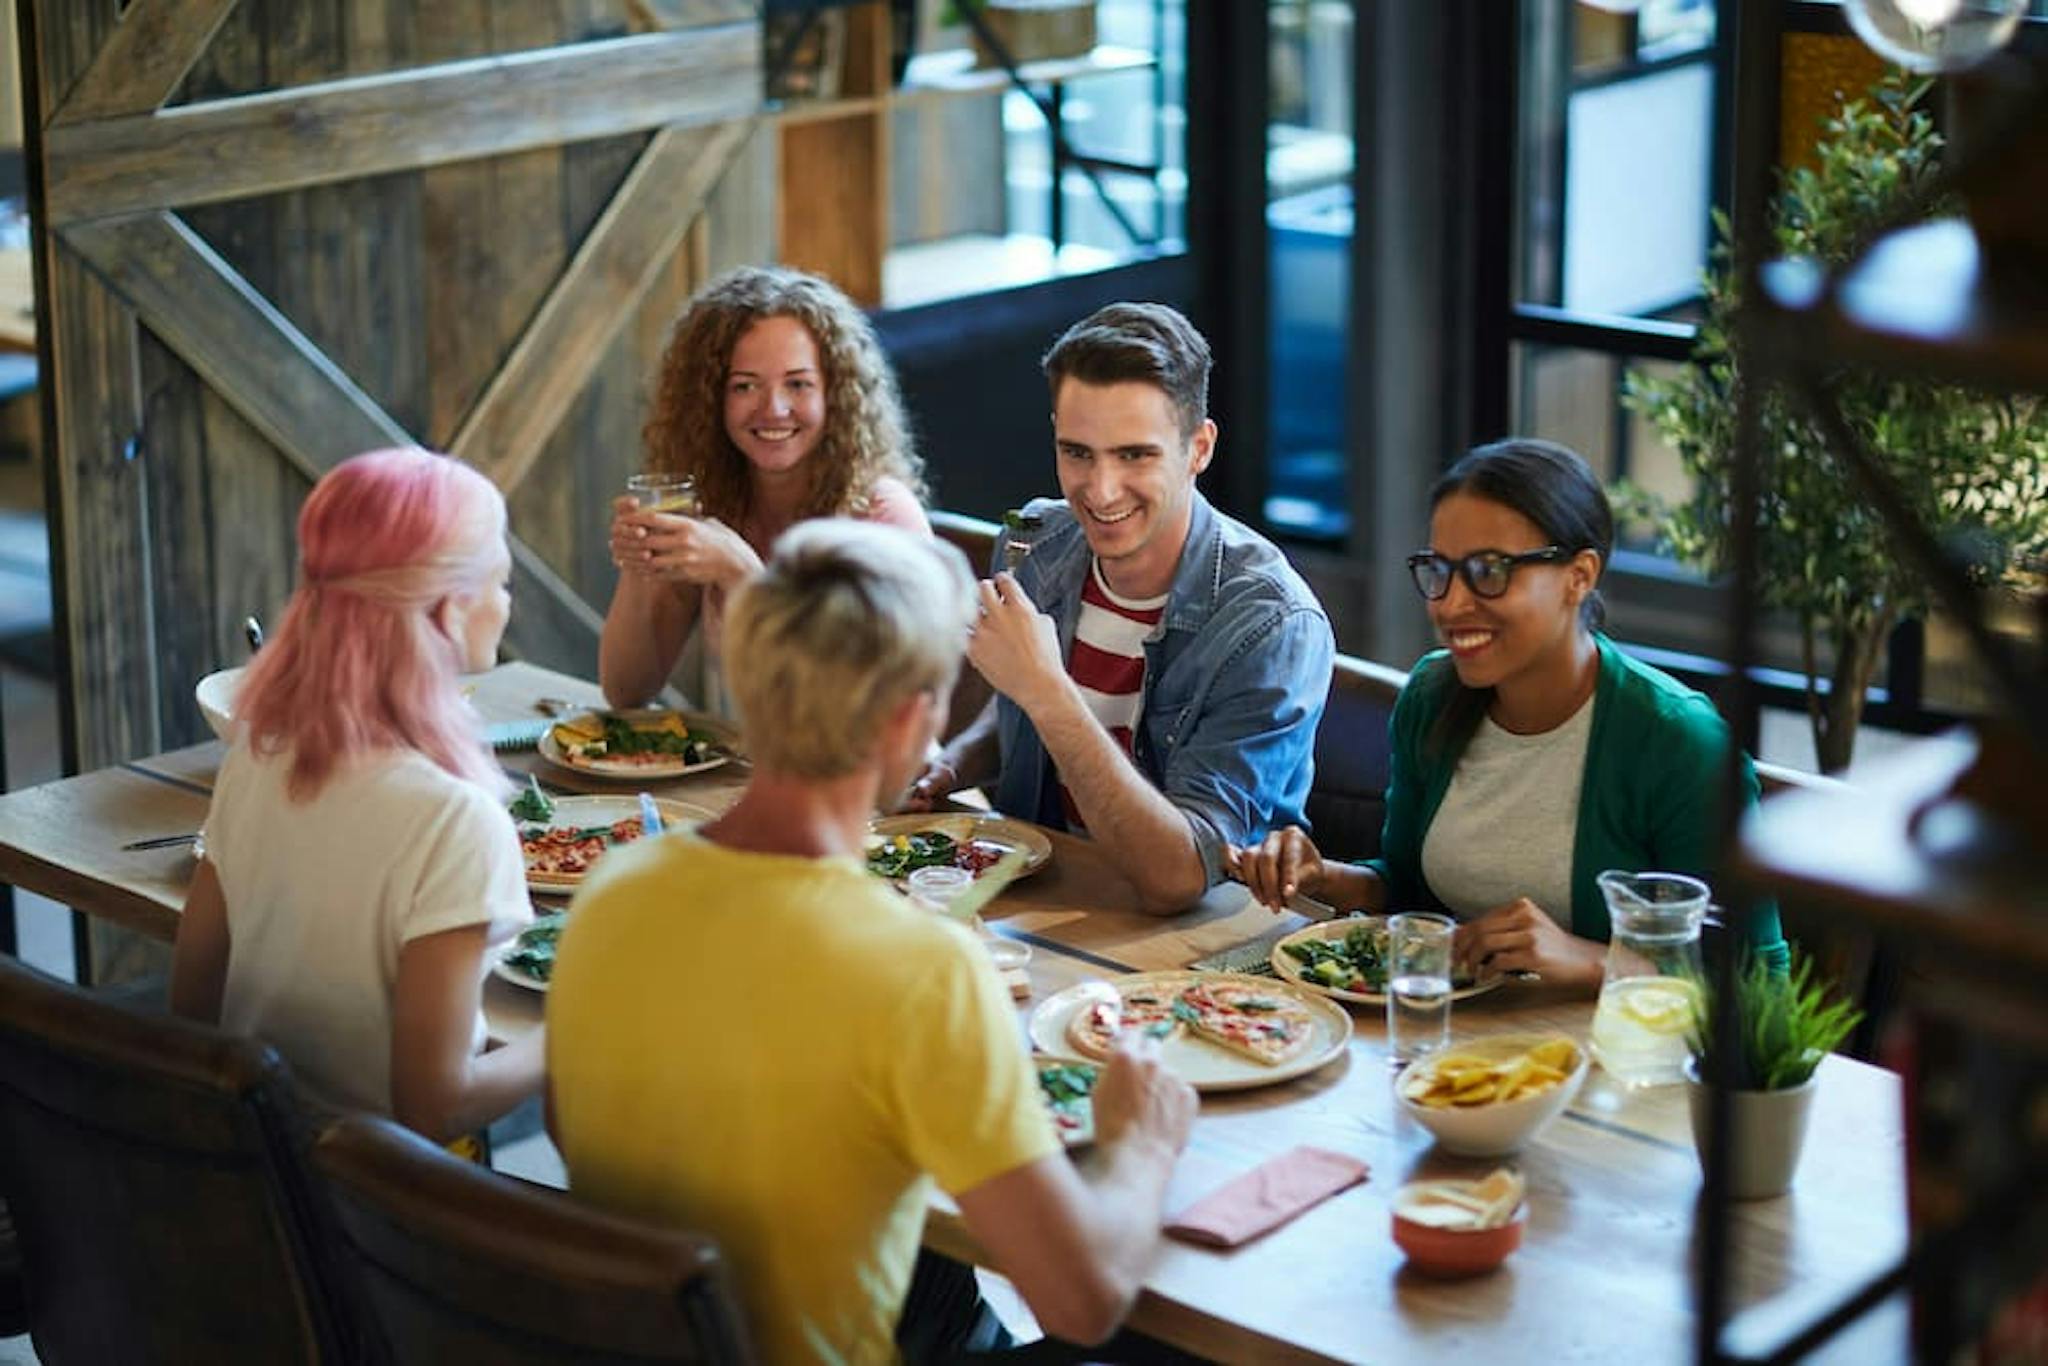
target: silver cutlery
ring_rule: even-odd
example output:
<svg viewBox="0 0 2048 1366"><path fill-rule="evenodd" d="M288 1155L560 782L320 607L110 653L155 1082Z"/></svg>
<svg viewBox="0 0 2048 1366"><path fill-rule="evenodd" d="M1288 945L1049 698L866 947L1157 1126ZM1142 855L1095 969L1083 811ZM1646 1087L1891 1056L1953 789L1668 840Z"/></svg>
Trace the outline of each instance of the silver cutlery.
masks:
<svg viewBox="0 0 2048 1366"><path fill-rule="evenodd" d="M128 843L121 846L122 851L139 851L173 847L194 843L200 838L199 832L186 833L148 838Z"/></svg>

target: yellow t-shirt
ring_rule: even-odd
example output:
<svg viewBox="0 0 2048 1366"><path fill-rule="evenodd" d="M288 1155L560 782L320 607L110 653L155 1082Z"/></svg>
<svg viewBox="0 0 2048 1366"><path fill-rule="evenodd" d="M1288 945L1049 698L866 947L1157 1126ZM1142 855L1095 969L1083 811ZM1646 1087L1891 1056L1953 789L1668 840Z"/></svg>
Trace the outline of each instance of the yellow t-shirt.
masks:
<svg viewBox="0 0 2048 1366"><path fill-rule="evenodd" d="M917 909L851 859L811 859L732 851L679 831L611 853L578 894L559 948L548 1000L548 1064L556 1130L574 1192L600 1205L712 1234L723 1245L763 1360L893 1361L893 1333L919 1243L931 1180L955 1194L1061 1150L1020 1044L1008 994L967 931Z"/></svg>

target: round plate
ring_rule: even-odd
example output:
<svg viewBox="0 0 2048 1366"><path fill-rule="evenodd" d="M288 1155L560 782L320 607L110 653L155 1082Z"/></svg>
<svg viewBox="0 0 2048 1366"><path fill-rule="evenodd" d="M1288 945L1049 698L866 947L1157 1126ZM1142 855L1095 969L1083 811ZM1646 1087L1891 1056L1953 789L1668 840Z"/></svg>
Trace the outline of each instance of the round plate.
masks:
<svg viewBox="0 0 2048 1366"><path fill-rule="evenodd" d="M637 796L599 796L553 797L554 814L546 824L548 829L582 829L609 826L624 819L640 817ZM666 826L685 825L716 819L718 813L692 803L668 798L657 798L656 803ZM575 890L587 874L538 873L529 868L525 877L529 890L542 893L559 893ZM514 819L522 833L540 827L540 823Z"/></svg>
<svg viewBox="0 0 2048 1366"><path fill-rule="evenodd" d="M1310 939L1340 939L1359 922L1359 917L1349 917L1310 925L1275 942L1270 953L1270 962L1281 978L1306 991L1349 1003L1384 1007L1388 999L1384 993L1360 992L1324 986L1305 977L1300 962L1283 951L1286 945ZM1503 985L1507 978L1500 974L1475 982L1453 987L1450 999L1455 1002L1487 993Z"/></svg>
<svg viewBox="0 0 2048 1366"><path fill-rule="evenodd" d="M1029 876L1044 867L1052 858L1052 844L1045 832L1034 825L1000 816L968 812L895 815L878 818L869 823L871 835L885 837L931 831L943 833L960 845L972 840L1026 851L1027 859L1017 877Z"/></svg>
<svg viewBox="0 0 2048 1366"><path fill-rule="evenodd" d="M557 724L591 721L608 714L632 721L650 720L669 715L679 715L690 729L709 733L725 752L696 764L687 763L679 756L662 762L640 763L604 758L590 760L571 758L555 738L553 726L543 733L537 750L545 760L565 770L600 779L640 782L670 779L707 771L729 764L736 741L730 728L715 718L692 712L672 712L662 708L641 709L624 709L608 713L586 712L563 718Z"/></svg>
<svg viewBox="0 0 2048 1366"><path fill-rule="evenodd" d="M552 917L559 922L564 912L547 912L535 917L535 921L511 939L498 946L492 953L491 970L493 974L508 982L529 990L545 992L550 988L548 982L513 965L507 960L528 932L541 926L547 918Z"/></svg>
<svg viewBox="0 0 2048 1366"><path fill-rule="evenodd" d="M1107 980L1078 983L1046 999L1034 1010L1027 1025L1034 1049L1062 1060L1093 1061L1078 1057L1066 1040L1066 1027L1073 1012L1100 998L1104 986L1177 990L1200 981L1248 985L1264 992L1289 994L1310 1009L1316 1030L1307 1049L1283 1064L1269 1066L1184 1032L1164 1042L1161 1059L1200 1092L1255 1088L1290 1080L1321 1068L1344 1053L1353 1029L1350 1014L1326 999L1272 979L1188 970L1128 974Z"/></svg>
<svg viewBox="0 0 2048 1366"><path fill-rule="evenodd" d="M1092 1144L1095 1136L1092 1094L1087 1101L1078 1106L1074 1113L1075 1123L1071 1125L1061 1123L1057 1115L1053 1116L1055 1130L1066 1147L1076 1148ZM1101 1064L1035 1053L1031 1060L1035 1079L1048 1067L1076 1067L1085 1068L1099 1076ZM1042 1079L1039 1083L1041 1097L1046 1103L1050 1114L1052 1107L1051 1098L1045 1093Z"/></svg>

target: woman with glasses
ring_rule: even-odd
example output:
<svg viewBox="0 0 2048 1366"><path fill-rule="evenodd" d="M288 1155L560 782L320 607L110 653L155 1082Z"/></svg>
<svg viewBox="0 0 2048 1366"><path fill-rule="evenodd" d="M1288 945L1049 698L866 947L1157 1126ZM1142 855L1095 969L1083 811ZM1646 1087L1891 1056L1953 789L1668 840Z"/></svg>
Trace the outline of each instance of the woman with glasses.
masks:
<svg viewBox="0 0 2048 1366"><path fill-rule="evenodd" d="M1445 909L1458 917L1456 957L1465 974L1534 971L1550 982L1597 991L1602 974L1609 919L1594 878L1608 868L1713 874L1719 843L1719 798L1731 738L1725 723L1705 696L1623 653L1599 631L1604 612L1597 586L1613 544L1613 515L1598 481L1578 454L1551 442L1515 438L1472 450L1453 465L1431 490L1430 546L1408 558L1410 572L1444 648L1417 663L1391 720L1391 769L1381 857L1356 865L1324 859L1303 830L1289 826L1237 855L1238 871L1259 901L1278 909L1296 891L1348 909ZM1765 906L1751 923L1755 947L1781 965L1786 953L1774 909ZM1758 783L1745 756L1741 762L1745 801L1754 801Z"/></svg>

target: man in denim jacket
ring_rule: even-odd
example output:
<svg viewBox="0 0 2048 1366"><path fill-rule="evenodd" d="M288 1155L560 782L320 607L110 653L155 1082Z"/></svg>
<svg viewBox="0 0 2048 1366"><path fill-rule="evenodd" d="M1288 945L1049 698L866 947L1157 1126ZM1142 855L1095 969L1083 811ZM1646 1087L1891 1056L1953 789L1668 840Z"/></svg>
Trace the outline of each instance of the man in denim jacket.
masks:
<svg viewBox="0 0 2048 1366"><path fill-rule="evenodd" d="M1270 542L1212 508L1194 486L1214 455L1218 428L1205 414L1210 348L1183 316L1162 304L1115 304L1068 329L1043 360L1052 396L1060 500L1036 500L1024 511L1038 520L1027 559L980 585L982 611L968 657L998 693L987 709L943 750L912 789L911 806L994 779L997 809L1051 826L1082 829L1114 852L1150 911L1183 910L1224 877L1223 849L1300 818L1311 783L1313 742L1330 681L1334 643L1328 618L1307 586Z"/></svg>

